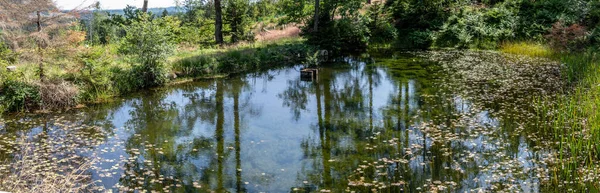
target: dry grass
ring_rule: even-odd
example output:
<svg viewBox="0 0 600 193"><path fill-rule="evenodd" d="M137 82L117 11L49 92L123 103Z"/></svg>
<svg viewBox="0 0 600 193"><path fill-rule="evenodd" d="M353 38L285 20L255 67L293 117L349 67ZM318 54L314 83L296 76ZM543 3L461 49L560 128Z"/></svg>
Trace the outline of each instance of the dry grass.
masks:
<svg viewBox="0 0 600 193"><path fill-rule="evenodd" d="M287 26L282 29L265 30L261 30L261 32L257 33L256 38L259 41L271 41L292 37L298 37L301 31L297 26L289 25L291 26Z"/></svg>

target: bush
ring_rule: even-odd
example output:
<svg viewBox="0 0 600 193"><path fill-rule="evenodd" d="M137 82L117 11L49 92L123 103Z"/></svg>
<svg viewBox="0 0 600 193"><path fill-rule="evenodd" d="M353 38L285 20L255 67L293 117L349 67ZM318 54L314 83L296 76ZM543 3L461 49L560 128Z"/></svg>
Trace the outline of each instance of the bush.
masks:
<svg viewBox="0 0 600 193"><path fill-rule="evenodd" d="M585 27L577 24L574 24L567 27L561 21L554 23L551 29L549 34L546 36L548 39L551 46L555 49L561 51L580 51L584 49L588 44L588 38L587 40L588 33Z"/></svg>
<svg viewBox="0 0 600 193"><path fill-rule="evenodd" d="M139 21L134 21L131 25L127 27L127 34L121 45L121 52L132 56L140 64L133 67L132 76L140 80L142 84L138 86L142 88L157 86L166 83L169 70L165 64L168 56L172 53L174 46L171 37L169 35L170 31L163 23L160 19L151 20L149 16L143 13Z"/></svg>
<svg viewBox="0 0 600 193"><path fill-rule="evenodd" d="M118 67L114 67L110 68L110 73L112 74L113 88L115 88L118 92L120 94L128 93L140 89L144 84L143 80L138 78L137 75L142 73L140 72L136 72L140 69L137 68L139 65L131 69L125 69Z"/></svg>
<svg viewBox="0 0 600 193"><path fill-rule="evenodd" d="M367 15L369 16L369 21L368 25L371 35L370 42L377 43L386 43L392 41L396 39L398 34L397 29L393 26L391 17L387 14L387 10L384 4L379 4L377 1L375 4L371 5L368 9Z"/></svg>
<svg viewBox="0 0 600 193"><path fill-rule="evenodd" d="M517 35L524 38L531 39L531 38L540 39L551 29L553 24L558 21L562 21L562 23L569 26L573 24L578 23L583 20L585 16L590 10L593 11L593 7L588 5L588 0L554 0L532 1L528 0L526 1L519 1L519 17L522 18L516 28Z"/></svg>
<svg viewBox="0 0 600 193"><path fill-rule="evenodd" d="M434 38L434 34L433 32L428 30L423 30L425 31L402 31L398 34L406 34L404 35L400 35L394 46L398 49L425 49L430 48L433 43Z"/></svg>
<svg viewBox="0 0 600 193"><path fill-rule="evenodd" d="M9 78L2 85L0 90L2 94L0 97L0 109L4 111L18 112L23 111L27 111L35 109L40 107L41 103L41 99L39 91L39 86L35 85Z"/></svg>
<svg viewBox="0 0 600 193"><path fill-rule="evenodd" d="M15 53L5 45L0 42L0 63L11 64L15 63L17 61L18 57L19 56Z"/></svg>
<svg viewBox="0 0 600 193"><path fill-rule="evenodd" d="M316 46L320 49L324 49L329 51L333 54L336 55L355 52L365 50L368 44L370 33L368 28L366 19L361 17L355 18L343 18L336 20L330 21L319 26L318 31L314 32L312 29L312 24L305 25L305 27L301 35L305 37L307 44Z"/></svg>
<svg viewBox="0 0 600 193"><path fill-rule="evenodd" d="M112 74L110 70L110 61L103 47L94 47L83 50L78 56L79 73L70 73L65 76L65 79L73 82L82 88L79 98L84 101L93 101L104 98L108 98L116 92L113 88Z"/></svg>
<svg viewBox="0 0 600 193"><path fill-rule="evenodd" d="M499 4L495 7L491 8L480 8L472 6L465 6L457 13L449 17L438 33L435 39L435 44L440 47L453 47L466 48L470 47L485 48L493 48L497 47L496 43L514 37L514 33L513 29L517 26L517 15L503 4Z"/></svg>

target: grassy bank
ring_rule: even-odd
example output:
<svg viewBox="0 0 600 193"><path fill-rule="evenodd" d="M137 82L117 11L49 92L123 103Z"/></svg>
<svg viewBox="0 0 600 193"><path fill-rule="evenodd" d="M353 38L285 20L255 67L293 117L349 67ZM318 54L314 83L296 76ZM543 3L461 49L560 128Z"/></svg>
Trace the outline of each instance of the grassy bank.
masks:
<svg viewBox="0 0 600 193"><path fill-rule="evenodd" d="M10 72L6 69L7 63L0 67L1 90L0 99L0 111L14 112L57 109L74 107L78 104L103 102L124 94L146 88L143 77L146 72L137 65L134 60L127 56L119 55L117 45L76 48L76 53L62 54L53 53L48 56L45 72L47 81L41 82L37 75L38 63L25 61L17 64L17 71ZM187 79L223 77L230 74L271 68L277 66L301 64L308 54L314 53L314 49L304 44L303 40L298 38L292 38L268 42L247 43L221 48L178 48L172 56L168 58L164 68L168 74L168 79L164 84L173 84Z"/></svg>
<svg viewBox="0 0 600 193"><path fill-rule="evenodd" d="M593 48L580 52L557 52L539 44L517 43L519 44L506 44L500 50L507 53L550 58L559 61L565 65L563 75L571 86L561 94L554 96L540 96L535 105L537 113L536 122L540 134L557 143L548 144L558 151L550 156L549 164L553 178L552 182L557 187L570 188L579 187L585 189L599 190L597 182L600 181L600 146L597 145L600 138L600 110L597 109L600 105L600 59Z"/></svg>

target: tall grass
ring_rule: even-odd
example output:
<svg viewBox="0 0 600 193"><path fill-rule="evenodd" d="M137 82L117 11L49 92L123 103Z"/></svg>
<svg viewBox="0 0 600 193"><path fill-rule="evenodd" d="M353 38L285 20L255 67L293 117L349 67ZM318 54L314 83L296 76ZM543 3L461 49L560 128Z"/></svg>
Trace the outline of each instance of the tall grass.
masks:
<svg viewBox="0 0 600 193"><path fill-rule="evenodd" d="M553 56L553 52L549 47L542 44L537 43L525 42L505 42L500 45L500 51L506 53L522 55L525 55L533 57L549 57Z"/></svg>
<svg viewBox="0 0 600 193"><path fill-rule="evenodd" d="M262 42L251 44L241 45L224 49L209 49L191 52L179 53L177 57L173 58L173 70L181 75L194 77L203 76L210 76L218 74L228 74L264 69L276 66L289 65L295 65L304 61L308 53L314 53L315 49L305 44L300 39L288 39L273 43L266 43Z"/></svg>
<svg viewBox="0 0 600 193"><path fill-rule="evenodd" d="M519 43L503 43L500 51L507 53L548 58L559 61L564 64L563 75L570 86L563 93L556 95L541 96L537 98L535 106L537 113L535 117L535 125L542 134L555 143L550 143L557 152L553 155L549 164L552 174L554 187L578 187L598 190L598 181L600 181L600 74L600 59L595 50L591 48L586 51L577 53L555 52L548 47L541 44L523 42Z"/></svg>
<svg viewBox="0 0 600 193"><path fill-rule="evenodd" d="M557 54L551 57L565 64L564 74L571 87L562 94L555 96L541 98L537 100L538 116L540 131L557 143L553 144L558 151L554 157L552 171L554 178L553 183L565 186L564 182L574 182L585 188L595 187L600 179L600 166L600 125L600 100L600 61L595 52L590 50L582 53L565 53Z"/></svg>

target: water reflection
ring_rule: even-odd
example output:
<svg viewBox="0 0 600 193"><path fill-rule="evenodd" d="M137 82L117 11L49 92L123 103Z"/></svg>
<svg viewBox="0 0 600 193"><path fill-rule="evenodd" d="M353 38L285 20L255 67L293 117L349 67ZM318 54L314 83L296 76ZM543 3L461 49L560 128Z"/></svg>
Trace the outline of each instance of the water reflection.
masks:
<svg viewBox="0 0 600 193"><path fill-rule="evenodd" d="M95 148L102 161L93 172L93 180L108 189L127 191L139 190L189 192L199 191L234 192L284 192L339 191L348 190L362 192L374 189L385 192L458 191L477 189L488 191L505 189L512 190L538 191L540 179L535 154L529 147L535 143L519 135L523 126L513 119L496 115L480 102L469 98L445 84L447 74L440 73L440 66L417 57L405 54L387 58L348 58L338 63L326 65L320 69L318 81L308 82L300 80L299 67L272 70L224 79L196 82L149 91L109 104L88 108L78 122L104 127L105 141ZM19 128L48 128L44 117L11 118L3 126L3 134L37 130L23 130ZM13 120L28 119L37 120L30 126ZM56 116L70 118L73 112Z"/></svg>

